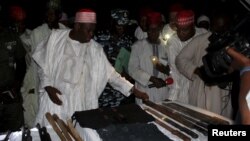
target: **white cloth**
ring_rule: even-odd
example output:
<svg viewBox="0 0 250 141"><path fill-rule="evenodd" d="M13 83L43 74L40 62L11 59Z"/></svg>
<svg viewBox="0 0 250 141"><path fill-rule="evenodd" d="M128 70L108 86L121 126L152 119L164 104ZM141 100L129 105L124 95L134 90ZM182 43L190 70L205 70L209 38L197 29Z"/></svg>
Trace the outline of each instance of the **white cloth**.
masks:
<svg viewBox="0 0 250 141"><path fill-rule="evenodd" d="M108 82L112 85L114 89L118 90L126 96L130 96L129 92L133 85L123 78L114 69L107 59L102 47L102 46L93 40L87 43L81 43L69 38L69 34L70 30L54 30L44 46L38 46L33 55L34 59L39 66L39 76L41 81L39 90L42 94L40 96L40 102L39 111L36 119L36 123L38 122L44 125L49 125L44 115L46 112L55 113L64 120L70 118L76 110L77 111L88 110L98 108L98 99L106 84ZM64 104L60 106L53 103L44 89L45 86L51 86L56 88L63 94L58 96Z"/></svg>
<svg viewBox="0 0 250 141"><path fill-rule="evenodd" d="M184 76L180 73L176 67L175 62L176 57L180 52L187 44L189 42L195 37L205 32L206 31L199 28L196 28L195 31L196 31L194 36L188 40L183 42L178 38L177 34L175 34L170 38L166 47L167 49L168 56L171 73L170 74L172 77L174 81L172 85L170 85L170 95L169 99L172 100L174 100L185 103L186 105L188 102L188 92L190 80L189 80Z"/></svg>
<svg viewBox="0 0 250 141"><path fill-rule="evenodd" d="M148 85L152 83L149 80L152 75L153 77L153 64L151 58L153 55L152 43L151 45L147 40L148 39L142 39L144 40L139 40L132 45L132 49L130 57L129 64L128 68L130 76L135 80L135 86L140 90L147 93L149 96L149 100L153 101L154 102L160 102L168 98L168 87L156 88L149 88ZM159 57L158 58L163 60L167 60L167 55L163 42L161 42L158 46ZM167 75L164 74L160 72L159 71L158 76L155 77L161 78L164 80L166 79ZM139 104L142 102L139 100L137 100L137 103Z"/></svg>
<svg viewBox="0 0 250 141"><path fill-rule="evenodd" d="M249 91L246 97L246 101L249 109L250 111L250 91Z"/></svg>
<svg viewBox="0 0 250 141"><path fill-rule="evenodd" d="M146 39L148 37L147 32L144 32L139 25L136 29L134 34L137 39L139 40Z"/></svg>
<svg viewBox="0 0 250 141"><path fill-rule="evenodd" d="M203 65L202 61L202 57L206 54L206 50L205 50L208 46L209 43L208 38L211 34L210 31L209 33L203 34L193 39L180 53L177 57L176 60L176 65L179 71L191 81L189 92L189 103L194 106L205 109L224 116L230 118L232 109L231 106L231 102L230 98L229 91L221 89L217 86L206 86L203 81L202 81L198 75L194 74L194 70L198 67L199 67Z"/></svg>
<svg viewBox="0 0 250 141"><path fill-rule="evenodd" d="M38 86L39 81L37 71L37 67L33 59L31 59L32 54L37 46L43 41L46 40L51 33L51 30L46 23L44 23L33 30L28 34L24 34L20 37L24 43L25 44L28 57L27 58L29 59L26 59L27 69L24 79L22 88L21 90L23 99L24 115L25 124L31 127L33 126L34 122L38 109ZM59 23L59 27L60 29L64 29L67 28L63 25ZM34 89L34 93L30 93L30 89L31 90Z"/></svg>
<svg viewBox="0 0 250 141"><path fill-rule="evenodd" d="M175 34L176 34L176 31L171 28L169 24L168 24L164 25L164 26L161 33L161 37L160 38L165 42L163 43L167 44L169 39Z"/></svg>
<svg viewBox="0 0 250 141"><path fill-rule="evenodd" d="M26 51L25 62L26 60L26 65L29 66L31 62L31 56L30 51L31 53L31 47L30 38L31 30L27 29L26 29L24 33L20 35L20 38Z"/></svg>

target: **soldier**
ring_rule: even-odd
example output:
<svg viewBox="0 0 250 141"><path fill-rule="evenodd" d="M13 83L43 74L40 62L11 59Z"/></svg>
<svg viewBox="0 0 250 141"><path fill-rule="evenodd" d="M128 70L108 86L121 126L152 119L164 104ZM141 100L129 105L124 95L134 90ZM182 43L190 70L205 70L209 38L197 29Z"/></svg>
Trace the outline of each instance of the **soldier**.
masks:
<svg viewBox="0 0 250 141"><path fill-rule="evenodd" d="M25 50L18 35L12 31L2 25L2 15L0 18L0 74L0 120L0 132L4 132L8 130L14 131L19 129L23 124L23 116L22 99L20 93L20 87L21 87L26 68L25 61Z"/></svg>

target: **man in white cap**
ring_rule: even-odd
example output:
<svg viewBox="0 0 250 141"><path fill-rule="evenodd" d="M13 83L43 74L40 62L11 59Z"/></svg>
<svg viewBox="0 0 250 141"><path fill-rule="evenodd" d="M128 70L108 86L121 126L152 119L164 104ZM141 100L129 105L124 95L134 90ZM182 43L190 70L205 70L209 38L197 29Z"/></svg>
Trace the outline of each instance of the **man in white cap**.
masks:
<svg viewBox="0 0 250 141"><path fill-rule="evenodd" d="M176 58L176 66L180 73L186 77L191 81L189 90L185 90L189 98L189 104L193 105L224 116L231 118L232 106L230 101L230 97L229 90L227 90L218 86L220 83L217 78L210 78L210 80L217 81L216 84L211 84L211 82L208 83L209 77L205 77L206 75L203 70L201 66L203 66L202 57L207 54L206 50L210 43L209 38L213 32L218 34L226 32L230 27L230 18L223 10L221 14L218 10L215 15L212 16L211 25L211 33L210 31L205 34L200 35L196 37L191 41L184 47ZM223 80L221 76L220 80Z"/></svg>
<svg viewBox="0 0 250 141"><path fill-rule="evenodd" d="M177 21L176 26L177 28L176 33L178 34L175 34L170 38L166 47L168 55L168 59L171 71L171 75L174 80L174 84L170 86L170 95L169 99L185 103L188 103L188 92L190 80L189 80L179 72L179 71L176 67L175 61L176 57L179 53L187 44L187 43L191 41L193 37L206 32L206 30L204 29L200 29L195 27L194 18L194 12L191 10L183 10L179 12L178 13L176 19Z"/></svg>
<svg viewBox="0 0 250 141"><path fill-rule="evenodd" d="M174 36L172 35L176 34L177 27L176 26L176 19L177 13L183 9L183 8L182 4L178 3L173 3L175 4L170 5L169 10L169 14L168 16L169 20L168 18L169 23L165 24L161 32L161 35L160 35L163 40L166 45L167 43L167 42L171 36Z"/></svg>
<svg viewBox="0 0 250 141"><path fill-rule="evenodd" d="M162 22L161 13L157 12L150 12L147 16L147 31L148 37L144 39L136 41L132 46L132 49L128 66L129 74L135 81L135 86L140 90L146 92L149 96L150 100L156 103L163 101L169 97L168 89L169 89L165 81L168 76L168 72L164 71L165 70L157 68L157 63L152 60L152 57L159 58L156 60L160 60L165 63L162 66L166 65L167 54L163 43L160 39L161 24ZM141 99L136 99L136 103L141 103Z"/></svg>
<svg viewBox="0 0 250 141"><path fill-rule="evenodd" d="M96 24L96 14L93 10L87 9L82 9L76 13L74 26L72 30L54 30L44 45L39 46L33 54L34 59L40 68L39 74L41 81L39 92L43 92L40 96L40 108L37 116L36 123L39 123L43 125L49 125L44 115L46 112L55 113L64 120L69 119L73 114L76 111L88 110L98 108L98 98L103 90L107 82L111 84L116 89L123 93L125 96L129 96L132 89L135 95L135 96L145 100L149 98L146 93L143 93L134 88L132 84L120 76L108 61L101 45L92 39Z"/></svg>
<svg viewBox="0 0 250 141"><path fill-rule="evenodd" d="M211 29L210 28L210 21L209 17L206 16L206 15L202 15L198 17L197 20L197 27L206 29L207 30Z"/></svg>

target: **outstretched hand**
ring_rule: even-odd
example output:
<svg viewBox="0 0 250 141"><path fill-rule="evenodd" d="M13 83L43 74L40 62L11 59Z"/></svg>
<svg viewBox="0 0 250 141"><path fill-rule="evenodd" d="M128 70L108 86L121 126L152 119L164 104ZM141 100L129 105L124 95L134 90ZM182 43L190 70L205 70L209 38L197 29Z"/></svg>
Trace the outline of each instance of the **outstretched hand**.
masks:
<svg viewBox="0 0 250 141"><path fill-rule="evenodd" d="M135 96L136 97L143 100L144 101L145 101L149 100L149 98L148 94L139 90L134 87L133 88L133 92Z"/></svg>
<svg viewBox="0 0 250 141"><path fill-rule="evenodd" d="M62 102L57 95L57 94L61 95L61 92L57 89L51 86L46 86L45 89L49 96L52 102L58 105L62 105Z"/></svg>

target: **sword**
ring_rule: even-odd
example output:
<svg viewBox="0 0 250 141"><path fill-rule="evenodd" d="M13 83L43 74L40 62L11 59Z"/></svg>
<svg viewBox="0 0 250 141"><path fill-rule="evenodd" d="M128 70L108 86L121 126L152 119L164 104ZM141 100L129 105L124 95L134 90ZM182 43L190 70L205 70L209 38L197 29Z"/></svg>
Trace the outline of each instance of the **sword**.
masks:
<svg viewBox="0 0 250 141"><path fill-rule="evenodd" d="M153 110L149 108L145 108L144 110L145 110L153 115L154 115L159 118L175 127L181 131L182 131L193 138L198 138L198 134L197 134L191 130L190 130L187 128L169 119L165 116L163 116ZM182 136L182 133L177 130L173 129L174 128L168 127L172 129L169 130L169 129L166 129L170 131L170 132L176 135L184 140L188 140L189 137L189 141L190 140L189 136L188 138L183 134ZM157 121L156 123L160 122L162 121L156 120ZM181 136L179 135L180 133L181 135ZM162 124L164 124L163 122Z"/></svg>
<svg viewBox="0 0 250 141"><path fill-rule="evenodd" d="M170 110L165 108L164 106L156 104L150 101L144 101L144 105L145 104L150 107L151 107L156 110L164 114L173 119L174 119L184 125L190 128L195 129L200 132L206 136L207 136L208 132L207 130L192 122L184 118L184 117L177 113L174 113L174 112Z"/></svg>

